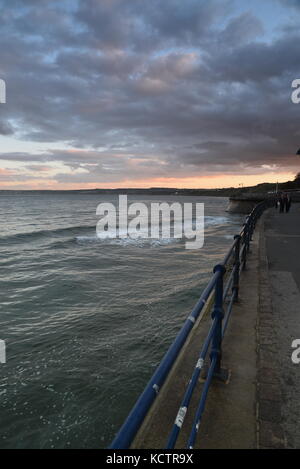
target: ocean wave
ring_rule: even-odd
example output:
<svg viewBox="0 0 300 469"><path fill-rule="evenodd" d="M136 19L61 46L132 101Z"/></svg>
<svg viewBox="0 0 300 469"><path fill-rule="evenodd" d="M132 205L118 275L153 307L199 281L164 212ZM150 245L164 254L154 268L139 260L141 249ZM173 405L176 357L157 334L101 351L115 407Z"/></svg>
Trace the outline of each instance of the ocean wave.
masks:
<svg viewBox="0 0 300 469"><path fill-rule="evenodd" d="M95 228L95 226L87 225L79 225L81 226L61 227L63 228L49 229L37 230L29 232L18 233L0 237L0 241L13 242L21 242L35 240L41 238L53 237L57 238L64 235L76 235L77 232L83 230L90 230Z"/></svg>
<svg viewBox="0 0 300 469"><path fill-rule="evenodd" d="M231 221L229 217L217 216L205 216L205 226L207 226L214 225L212 226L218 225L222 225L227 224Z"/></svg>
<svg viewBox="0 0 300 469"><path fill-rule="evenodd" d="M143 246L157 247L174 243L177 243L181 241L180 239L170 238L162 238L156 239L150 238L146 238L138 237L140 238L123 237L115 238L109 237L102 239L94 235L89 236L76 236L75 239L78 244L85 244L106 243L112 245L125 246L123 247L130 246L144 247Z"/></svg>
<svg viewBox="0 0 300 469"><path fill-rule="evenodd" d="M62 236L76 237L74 239L85 242L92 242L99 241L96 235L94 236L86 235L88 236L82 236L78 234L82 231L96 230L96 224L94 225L82 225L50 229L34 230L32 231L1 236L0 240L6 242L18 243L19 242L28 242L45 238L58 238ZM205 228L211 226L220 226L230 222L230 218L221 216L205 216ZM127 242L129 239L133 242L144 240L145 238L141 237L136 239L128 238L125 231L120 233L119 240ZM159 244L167 244L178 240L171 238L166 239L160 239ZM114 232L107 231L107 238L114 239ZM175 226L179 227L182 223L180 220L177 224L175 220ZM192 227L191 223L188 228ZM157 240L152 240L153 242ZM195 220L193 222L194 225Z"/></svg>

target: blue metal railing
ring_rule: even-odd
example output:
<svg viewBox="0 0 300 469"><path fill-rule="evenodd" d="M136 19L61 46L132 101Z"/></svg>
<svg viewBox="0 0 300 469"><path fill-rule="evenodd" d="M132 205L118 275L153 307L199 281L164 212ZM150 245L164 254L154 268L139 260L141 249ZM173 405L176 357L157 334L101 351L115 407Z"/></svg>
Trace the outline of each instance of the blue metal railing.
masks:
<svg viewBox="0 0 300 469"><path fill-rule="evenodd" d="M241 272L246 268L247 256L255 227L258 220L265 208L273 204L271 199L258 204L247 218L242 230L239 234L234 237L234 241L223 261L214 268L213 275L193 310L189 316L152 377L110 446L111 449L126 449L130 447L150 408L157 396L196 322L204 313L204 307L214 292L214 304L212 310L212 322L208 333L201 350L190 381L182 400L178 413L166 444L167 449L174 448L188 409L194 391L200 376L203 372L205 360L210 348L210 364L207 370L202 392L187 444L187 448L193 449L204 411L209 388L214 377L226 380L226 370L221 369L222 355L222 341L229 322L233 305L239 295L239 281Z"/></svg>

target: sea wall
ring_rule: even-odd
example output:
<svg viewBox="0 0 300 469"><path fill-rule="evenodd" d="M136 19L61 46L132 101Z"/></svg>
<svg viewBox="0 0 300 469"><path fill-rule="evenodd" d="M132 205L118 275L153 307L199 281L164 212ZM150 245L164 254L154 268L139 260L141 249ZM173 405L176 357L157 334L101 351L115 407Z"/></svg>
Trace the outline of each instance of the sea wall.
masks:
<svg viewBox="0 0 300 469"><path fill-rule="evenodd" d="M226 211L232 213L246 214L250 214L254 207L260 202L271 197L272 199L277 194L271 193L267 193L269 194L264 193L254 194L248 193L250 194L245 194L237 196L233 196L229 198L229 204ZM300 191L296 190L292 191L283 191L289 194L292 200L292 203L300 203Z"/></svg>
<svg viewBox="0 0 300 469"><path fill-rule="evenodd" d="M226 211L230 213L249 214L257 204L260 201L238 199L240 200L234 199L230 199L229 204L226 210Z"/></svg>

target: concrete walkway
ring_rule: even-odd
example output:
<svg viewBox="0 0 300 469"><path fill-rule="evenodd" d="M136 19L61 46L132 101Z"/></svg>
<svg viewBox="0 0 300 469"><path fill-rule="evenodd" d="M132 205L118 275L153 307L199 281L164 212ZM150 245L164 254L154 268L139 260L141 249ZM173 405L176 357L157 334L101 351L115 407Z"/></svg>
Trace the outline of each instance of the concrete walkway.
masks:
<svg viewBox="0 0 300 469"><path fill-rule="evenodd" d="M279 373L281 404L281 425L286 445L290 448L300 448L300 365L293 364L291 358L293 350L291 346L293 340L300 339L300 213L300 204L294 204L290 213L286 214L281 214L273 210L268 211L265 222L266 251L268 262L273 319L273 327L277 335L276 354L276 362L279 369Z"/></svg>

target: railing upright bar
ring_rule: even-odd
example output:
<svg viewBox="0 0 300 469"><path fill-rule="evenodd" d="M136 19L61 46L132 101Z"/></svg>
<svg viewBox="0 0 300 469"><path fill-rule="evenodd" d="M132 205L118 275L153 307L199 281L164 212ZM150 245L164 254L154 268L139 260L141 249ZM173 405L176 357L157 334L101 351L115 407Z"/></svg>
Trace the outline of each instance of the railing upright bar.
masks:
<svg viewBox="0 0 300 469"><path fill-rule="evenodd" d="M213 310L212 315L212 320L217 320L217 324L212 340L211 352L210 354L211 362L216 356L216 366L215 373L220 373L221 369L222 349L222 322L224 317L223 304L223 278L226 271L225 266L221 264L214 267L214 273L219 272L220 274L217 280L215 288L215 301Z"/></svg>
<svg viewBox="0 0 300 469"><path fill-rule="evenodd" d="M225 267L226 266L232 256L232 255L234 252L236 245L236 241L234 238L234 241L228 252L224 258L224 259L222 263Z"/></svg>
<svg viewBox="0 0 300 469"><path fill-rule="evenodd" d="M233 304L235 300L235 293L233 292L227 308L224 318L223 324L222 337L224 338L227 328L231 314Z"/></svg>
<svg viewBox="0 0 300 469"><path fill-rule="evenodd" d="M247 253L247 232L248 228L246 224L245 223L244 227L242 239L242 247L241 251L242 265L242 270L244 270L246 269Z"/></svg>
<svg viewBox="0 0 300 469"><path fill-rule="evenodd" d="M246 253L248 253L250 249L250 245L251 231L251 219L249 215L246 219L246 224L247 228L246 235Z"/></svg>
<svg viewBox="0 0 300 469"><path fill-rule="evenodd" d="M224 289L223 300L224 302L227 298L228 294L229 291L232 286L234 278L234 268L233 268L227 280L226 285Z"/></svg>
<svg viewBox="0 0 300 469"><path fill-rule="evenodd" d="M235 295L234 300L234 301L238 301L239 293L239 287L240 267L240 250L241 236L237 235L234 237L236 241L235 250L235 257L234 270L233 281L233 285L232 289Z"/></svg>

